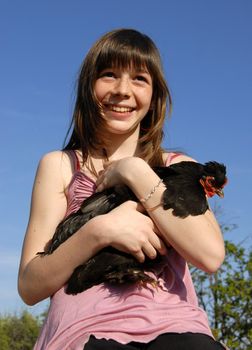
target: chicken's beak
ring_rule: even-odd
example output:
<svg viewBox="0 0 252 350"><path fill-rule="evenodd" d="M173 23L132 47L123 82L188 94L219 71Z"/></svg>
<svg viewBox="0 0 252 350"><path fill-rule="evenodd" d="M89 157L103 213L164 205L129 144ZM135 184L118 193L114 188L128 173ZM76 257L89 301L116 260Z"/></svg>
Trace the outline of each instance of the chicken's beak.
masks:
<svg viewBox="0 0 252 350"><path fill-rule="evenodd" d="M220 197L223 198L224 197L224 193L223 189L219 188L221 189L215 189L216 194Z"/></svg>

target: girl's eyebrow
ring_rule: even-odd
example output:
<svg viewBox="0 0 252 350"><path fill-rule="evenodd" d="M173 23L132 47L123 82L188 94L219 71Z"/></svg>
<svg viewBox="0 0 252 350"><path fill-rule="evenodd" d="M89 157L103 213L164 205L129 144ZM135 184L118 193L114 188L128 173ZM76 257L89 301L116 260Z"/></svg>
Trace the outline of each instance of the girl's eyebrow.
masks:
<svg viewBox="0 0 252 350"><path fill-rule="evenodd" d="M150 75L149 71L145 68L144 67L140 68L131 67L130 70L135 74L145 74ZM104 68L99 72L101 73L105 71L111 70L115 70L120 69L125 70L129 69L127 67L123 68L118 67L114 66L109 66Z"/></svg>
<svg viewBox="0 0 252 350"><path fill-rule="evenodd" d="M149 74L149 72L147 70L143 69L139 70L135 70L140 73L144 73Z"/></svg>
<svg viewBox="0 0 252 350"><path fill-rule="evenodd" d="M148 70L145 68L135 69L134 67L133 71L138 72L136 73L150 74Z"/></svg>

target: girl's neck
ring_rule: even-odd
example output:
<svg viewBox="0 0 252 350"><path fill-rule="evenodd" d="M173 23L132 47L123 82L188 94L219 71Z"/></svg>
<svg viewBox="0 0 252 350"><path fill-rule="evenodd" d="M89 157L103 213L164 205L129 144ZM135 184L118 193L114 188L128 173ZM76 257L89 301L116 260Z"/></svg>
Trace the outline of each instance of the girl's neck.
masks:
<svg viewBox="0 0 252 350"><path fill-rule="evenodd" d="M117 160L123 158L131 156L137 156L138 152L138 145L139 133L138 129L136 130L130 134L117 135L113 134L110 139L109 143L103 151L98 153L92 153L93 158L100 158L100 157L104 158L104 157L111 161Z"/></svg>
<svg viewBox="0 0 252 350"><path fill-rule="evenodd" d="M97 151L90 152L85 163L83 164L82 169L83 171L93 178L96 179L98 176L99 171L103 170L104 161L115 161L127 157L136 156L139 154L138 149L139 127L135 129L135 130L128 134L118 135L114 134L110 135L109 141L109 145ZM81 151L79 149L79 155L81 159Z"/></svg>

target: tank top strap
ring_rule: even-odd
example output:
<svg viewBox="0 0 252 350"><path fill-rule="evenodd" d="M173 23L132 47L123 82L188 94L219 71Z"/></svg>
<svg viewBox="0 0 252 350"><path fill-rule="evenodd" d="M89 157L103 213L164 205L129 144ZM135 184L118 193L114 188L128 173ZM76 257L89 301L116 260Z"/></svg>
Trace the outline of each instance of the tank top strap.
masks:
<svg viewBox="0 0 252 350"><path fill-rule="evenodd" d="M73 162L74 172L79 171L80 171L80 162L75 150L71 150L70 149L69 154Z"/></svg>
<svg viewBox="0 0 252 350"><path fill-rule="evenodd" d="M165 164L167 166L169 166L171 164L172 160L179 156L181 156L181 153L170 152L167 157Z"/></svg>

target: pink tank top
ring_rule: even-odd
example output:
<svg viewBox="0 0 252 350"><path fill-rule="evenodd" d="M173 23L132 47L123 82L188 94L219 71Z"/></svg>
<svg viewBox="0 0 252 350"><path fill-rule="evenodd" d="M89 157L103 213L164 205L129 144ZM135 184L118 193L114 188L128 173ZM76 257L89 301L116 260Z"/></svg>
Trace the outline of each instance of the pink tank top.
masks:
<svg viewBox="0 0 252 350"><path fill-rule="evenodd" d="M83 350L84 346L91 334L98 338L113 339L121 343L127 343L133 341L147 343L161 334L169 332L181 333L186 332L201 333L212 336L206 314L199 306L189 270L186 262L174 249L170 249L167 254L166 261L163 265L158 267L156 274L160 286L157 290L151 286L147 288L141 288L136 286L128 287L123 286L110 288L102 284L91 288L76 295L66 295L63 287L51 297L49 311L39 337L33 350ZM95 189L95 183L79 169L78 163L75 157L75 171L68 190L68 205L66 216L78 209L84 199L91 195ZM177 154L169 153L166 165L169 165L172 159Z"/></svg>

